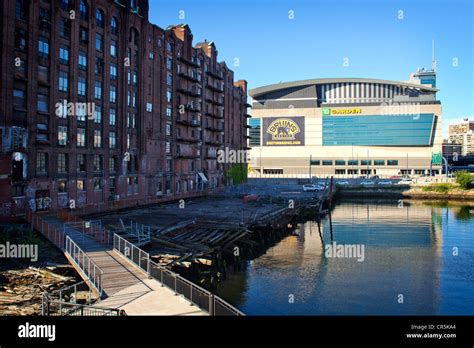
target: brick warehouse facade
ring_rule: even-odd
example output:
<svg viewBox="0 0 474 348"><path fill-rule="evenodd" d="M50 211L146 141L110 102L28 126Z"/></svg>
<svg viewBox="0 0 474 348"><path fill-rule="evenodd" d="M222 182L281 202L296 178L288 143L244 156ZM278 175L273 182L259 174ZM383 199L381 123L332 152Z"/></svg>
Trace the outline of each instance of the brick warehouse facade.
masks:
<svg viewBox="0 0 474 348"><path fill-rule="evenodd" d="M224 62L218 62L215 44L206 41L193 46L193 36L187 24L161 28L148 22L148 0L3 0L0 5L1 46L0 65L1 82L0 105L0 216L4 219L21 215L28 209L38 210L59 209L73 205L77 207L156 197L171 199L214 189L227 184L225 173L231 165L217 162L217 150L222 149L247 150L247 82L242 80L235 82L233 73Z"/></svg>

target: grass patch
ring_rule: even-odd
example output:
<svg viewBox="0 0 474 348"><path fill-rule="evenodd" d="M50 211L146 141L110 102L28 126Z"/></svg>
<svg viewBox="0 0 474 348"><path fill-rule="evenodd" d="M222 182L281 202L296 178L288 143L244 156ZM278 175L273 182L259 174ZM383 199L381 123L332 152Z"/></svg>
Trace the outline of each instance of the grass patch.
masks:
<svg viewBox="0 0 474 348"><path fill-rule="evenodd" d="M447 183L440 183L438 184L434 184L427 186L422 187L422 191L425 192L432 192L443 193L447 193L455 187L451 184Z"/></svg>

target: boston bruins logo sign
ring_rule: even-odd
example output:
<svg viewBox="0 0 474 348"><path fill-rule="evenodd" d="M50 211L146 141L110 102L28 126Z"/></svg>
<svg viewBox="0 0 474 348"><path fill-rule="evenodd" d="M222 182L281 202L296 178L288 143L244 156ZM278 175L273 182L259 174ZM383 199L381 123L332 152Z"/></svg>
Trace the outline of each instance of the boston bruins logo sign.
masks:
<svg viewBox="0 0 474 348"><path fill-rule="evenodd" d="M264 118L265 126L265 144L263 144L267 146L276 145L304 145L303 131L302 127L304 127L304 117L294 117L290 118Z"/></svg>

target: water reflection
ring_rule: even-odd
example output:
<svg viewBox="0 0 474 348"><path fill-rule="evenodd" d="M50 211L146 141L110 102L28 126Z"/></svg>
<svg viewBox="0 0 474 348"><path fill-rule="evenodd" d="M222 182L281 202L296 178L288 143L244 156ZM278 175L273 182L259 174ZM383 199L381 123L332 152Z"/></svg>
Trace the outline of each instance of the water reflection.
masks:
<svg viewBox="0 0 474 348"><path fill-rule="evenodd" d="M474 263L474 212L472 208L454 207L443 207L415 202L403 205L398 202L370 204L355 202L346 202L336 206L331 215L319 223L311 221L300 225L295 235L289 236L273 247L264 255L249 263L245 272L232 277L218 290L219 294L249 314L274 315L338 315L361 314L422 315L437 314L474 314L473 292L474 286L474 273L472 267ZM355 258L329 258L325 256L325 247L332 242L339 244L361 244L365 246L365 260L359 263Z"/></svg>

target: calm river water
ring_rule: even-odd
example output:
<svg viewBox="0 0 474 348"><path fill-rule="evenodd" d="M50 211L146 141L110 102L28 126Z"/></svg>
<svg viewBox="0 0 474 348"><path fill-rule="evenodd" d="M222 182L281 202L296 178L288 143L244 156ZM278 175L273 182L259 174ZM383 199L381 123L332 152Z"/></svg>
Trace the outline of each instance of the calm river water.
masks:
<svg viewBox="0 0 474 348"><path fill-rule="evenodd" d="M216 293L249 315L414 315L474 315L474 207L458 206L436 203L406 202L401 206L395 201L387 203L344 202L337 205L329 216L323 220L319 230L317 223L310 221L300 225L295 234L287 237L270 249L262 256L248 263L245 271L233 275L223 282ZM364 259L325 256L325 246L332 245L362 245Z"/></svg>

